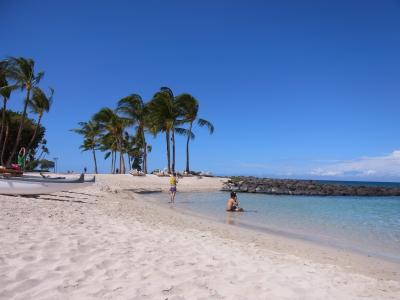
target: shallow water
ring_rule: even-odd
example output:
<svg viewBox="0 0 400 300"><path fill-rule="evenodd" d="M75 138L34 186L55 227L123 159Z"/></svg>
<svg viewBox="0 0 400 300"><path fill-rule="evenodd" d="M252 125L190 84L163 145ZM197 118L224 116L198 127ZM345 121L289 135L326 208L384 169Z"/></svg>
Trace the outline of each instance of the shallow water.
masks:
<svg viewBox="0 0 400 300"><path fill-rule="evenodd" d="M196 193L178 193L175 207L190 210L195 212L229 224L248 227L255 230L266 231L346 249L395 261L400 262L400 197L333 197L301 196L283 196L259 194L251 194L243 193L238 195L241 207L245 208L246 212L226 212L224 207L229 196L228 192L198 192ZM165 194L156 197L157 201L166 202L169 198Z"/></svg>

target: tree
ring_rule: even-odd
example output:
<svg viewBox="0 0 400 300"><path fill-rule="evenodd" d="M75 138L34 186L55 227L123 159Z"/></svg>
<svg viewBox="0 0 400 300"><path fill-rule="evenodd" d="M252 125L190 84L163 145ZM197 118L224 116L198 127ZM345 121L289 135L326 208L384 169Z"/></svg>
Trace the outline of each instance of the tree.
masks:
<svg viewBox="0 0 400 300"><path fill-rule="evenodd" d="M21 57L9 57L6 61L6 67L7 69L6 74L7 78L15 82L15 86L22 90L26 90L26 97L24 101L22 116L20 120L20 123L13 148L7 161L7 165L10 165L11 161L13 160L16 153L17 149L20 144L22 132L27 113L27 109L32 89L38 84L44 75L44 72L39 72L36 74L34 69L35 65L34 60Z"/></svg>
<svg viewBox="0 0 400 300"><path fill-rule="evenodd" d="M130 167L139 171L142 171L143 162L144 154L143 149L142 138L139 136L130 136L128 155L130 159L129 158L130 163Z"/></svg>
<svg viewBox="0 0 400 300"><path fill-rule="evenodd" d="M43 160L45 156L50 154L49 150L46 145L47 145L47 141L48 140L44 139L41 141L40 148L41 152L40 153L37 157L37 160L41 160L43 157Z"/></svg>
<svg viewBox="0 0 400 300"><path fill-rule="evenodd" d="M147 171L147 145L145 135L145 128L149 126L148 122L149 116L149 109L147 105L143 101L140 95L136 94L132 94L122 99L118 102L118 106L117 111L122 113L127 119L130 125L136 125L136 139L140 139L142 147L143 155L143 164L142 168L145 174Z"/></svg>
<svg viewBox="0 0 400 300"><path fill-rule="evenodd" d="M48 160L44 159L43 159L39 161L38 162L39 166L40 164L41 169L44 169L48 170L55 167L55 162L53 161Z"/></svg>
<svg viewBox="0 0 400 300"><path fill-rule="evenodd" d="M201 127L206 126L211 134L214 132L214 127L212 123L204 119L198 118L199 103L196 98L189 94L181 94L176 97L176 100L183 116L183 122L188 123L190 127L186 133L182 132L187 136L186 147L186 172L188 173L190 172L189 161L189 142L195 138L195 136L192 131L193 127L193 123L197 120L197 124Z"/></svg>
<svg viewBox="0 0 400 300"><path fill-rule="evenodd" d="M3 100L2 118L0 136L0 153L3 153L4 146L3 143L3 136L5 128L6 116L5 118L6 112L7 102L10 97L12 89L12 87L10 87L6 77L6 71L7 73L6 64L3 60L1 63L0 61L0 95L2 96ZM5 161L1 160L1 164L3 165Z"/></svg>
<svg viewBox="0 0 400 300"><path fill-rule="evenodd" d="M100 143L99 142L101 134L101 129L99 125L96 121L92 120L88 121L90 122L80 122L78 123L80 127L80 128L70 130L72 131L79 134L83 136L84 138L83 144L79 147L84 151L92 151L93 158L94 164L94 170L96 175L98 172L97 164L96 155L95 151L99 148Z"/></svg>
<svg viewBox="0 0 400 300"><path fill-rule="evenodd" d="M116 142L113 137L109 134L105 135L102 135L100 142L100 145L99 150L105 152L103 151L107 151L104 156L104 159L108 159L111 155L111 173L115 173L115 168L116 154L118 150Z"/></svg>
<svg viewBox="0 0 400 300"><path fill-rule="evenodd" d="M32 112L38 115L38 120L35 129L34 133L28 146L27 151L29 152L31 146L35 138L44 112L48 113L51 107L53 100L54 89L50 88L49 95L46 95L40 88L36 87L32 89L33 93L31 101L29 101L28 105L31 109Z"/></svg>
<svg viewBox="0 0 400 300"><path fill-rule="evenodd" d="M12 151L13 144L9 142L10 137L15 137L19 129L19 125L21 121L22 115L21 113L17 113L10 110L7 110L5 114L5 133L3 141L2 157L3 161L8 160L10 155ZM27 147L31 140L33 134L37 125L35 123L33 119L27 118L25 120L20 142L21 147ZM37 128L37 133L35 138L32 144L30 153L28 153L30 158L33 158L36 152L39 145L44 139L45 129L41 124Z"/></svg>
<svg viewBox="0 0 400 300"><path fill-rule="evenodd" d="M95 120L99 125L101 130L105 131L102 140L107 142L107 144L115 145L117 150L120 154L120 158L119 173L125 173L125 163L123 155L123 143L124 133L126 128L129 124L129 120L125 118L120 117L115 111L109 108L103 108L97 113L93 116L93 120Z"/></svg>
<svg viewBox="0 0 400 300"><path fill-rule="evenodd" d="M178 107L173 93L171 89L167 87L161 87L159 92L155 94L149 104L150 116L150 123L151 131L155 133L161 132L165 132L166 138L167 153L168 173L171 173L170 154L170 137L172 144L172 172L175 172L175 128L178 123L178 118L180 114L180 111Z"/></svg>

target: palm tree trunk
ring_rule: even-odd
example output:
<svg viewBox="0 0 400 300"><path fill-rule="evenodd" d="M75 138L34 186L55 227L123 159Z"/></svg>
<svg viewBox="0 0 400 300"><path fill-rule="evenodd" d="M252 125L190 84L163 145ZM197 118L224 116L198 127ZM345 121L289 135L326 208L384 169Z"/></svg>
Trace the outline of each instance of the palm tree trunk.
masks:
<svg viewBox="0 0 400 300"><path fill-rule="evenodd" d="M115 174L116 172L117 166L116 168L117 162L117 152L115 149L113 152L113 161L114 161L113 165L113 169L112 173Z"/></svg>
<svg viewBox="0 0 400 300"><path fill-rule="evenodd" d="M167 130L166 133L166 138L167 154L167 159L168 167L168 171L169 175L171 173L170 162L170 145L169 134L169 130Z"/></svg>
<svg viewBox="0 0 400 300"><path fill-rule="evenodd" d="M174 130L176 129L172 128L172 134L171 138L172 142L172 172L175 173L175 139Z"/></svg>
<svg viewBox="0 0 400 300"><path fill-rule="evenodd" d="M114 168L114 152L115 151L111 150L111 173L115 173L113 172Z"/></svg>
<svg viewBox="0 0 400 300"><path fill-rule="evenodd" d="M189 134L187 138L186 149L186 172L188 173L190 172L189 163L189 144L192 131L192 123L194 122L190 122L189 129Z"/></svg>
<svg viewBox="0 0 400 300"><path fill-rule="evenodd" d="M112 173L112 169L113 161L112 150L110 155L111 159L111 164L110 173Z"/></svg>
<svg viewBox="0 0 400 300"><path fill-rule="evenodd" d="M145 138L144 130L142 128L142 136L144 149L143 150L143 171L146 175L147 173L147 144Z"/></svg>
<svg viewBox="0 0 400 300"><path fill-rule="evenodd" d="M17 151L20 141L23 127L26 115L28 103L29 102L30 94L31 89L29 87L27 90L27 96L24 105L23 113L21 119L20 124L17 135L15 143L12 151L7 161L6 165L9 166L11 163Z"/></svg>
<svg viewBox="0 0 400 300"><path fill-rule="evenodd" d="M93 156L94 162L95 174L98 174L97 166L97 162L95 153L95 149L93 147L92 149Z"/></svg>
<svg viewBox="0 0 400 300"><path fill-rule="evenodd" d="M38 157L37 160L40 161L42 157L42 156L44 153L43 149L42 151Z"/></svg>
<svg viewBox="0 0 400 300"><path fill-rule="evenodd" d="M123 169L123 174L127 173L126 172L126 165L125 160L125 156L123 153L122 157Z"/></svg>
<svg viewBox="0 0 400 300"><path fill-rule="evenodd" d="M121 174L125 174L125 161L123 151L121 151L120 154L120 172Z"/></svg>
<svg viewBox="0 0 400 300"><path fill-rule="evenodd" d="M3 102L2 119L1 130L0 135L0 139L1 153L3 152L3 148L2 141L4 130L5 124L5 120L6 108L7 98L5 97L3 97ZM1 159L1 163L3 166L3 159Z"/></svg>
<svg viewBox="0 0 400 300"><path fill-rule="evenodd" d="M121 173L122 171L122 152L120 143L118 143L118 150L120 155L119 158L119 172L117 173Z"/></svg>
<svg viewBox="0 0 400 300"><path fill-rule="evenodd" d="M128 157L129 170L133 169L132 168L131 160L131 156L129 154L127 155Z"/></svg>
<svg viewBox="0 0 400 300"><path fill-rule="evenodd" d="M37 125L36 124L35 129L32 137L26 150L26 153L29 153L29 151L36 137L39 126L41 121L42 115L42 113L40 113L38 118Z"/></svg>
<svg viewBox="0 0 400 300"><path fill-rule="evenodd" d="M119 159L119 172L120 174L124 174L125 172L124 168L125 166L123 156L122 144L122 140L121 139L118 143L118 148L120 156Z"/></svg>
<svg viewBox="0 0 400 300"><path fill-rule="evenodd" d="M4 154L5 150L8 137L9 131L9 126L7 123L6 126L5 136L2 149L1 154L1 160L3 166L4 164L3 165L4 158Z"/></svg>

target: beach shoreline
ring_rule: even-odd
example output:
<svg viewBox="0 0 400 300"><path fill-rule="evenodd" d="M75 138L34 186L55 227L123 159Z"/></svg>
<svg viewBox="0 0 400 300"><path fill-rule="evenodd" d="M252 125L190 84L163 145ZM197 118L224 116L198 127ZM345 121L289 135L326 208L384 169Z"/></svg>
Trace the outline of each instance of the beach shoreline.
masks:
<svg viewBox="0 0 400 300"><path fill-rule="evenodd" d="M280 252L289 255L294 255L304 259L324 264L332 264L351 271L380 279L395 280L400 281L400 264L396 261L364 253L360 253L351 249L341 248L330 245L321 244L319 241L307 240L297 236L271 230L260 230L249 225L245 224L237 225L227 224L216 220L203 214L199 214L187 209L177 208L167 202L169 195L163 192L166 200L165 205L161 204L156 200L149 202L152 197L151 195L135 195L137 201L146 201L146 209L156 211L160 215L166 215L170 216L162 221L165 224L176 227L178 230L184 227L205 231L209 231L213 234L219 237L236 241L243 243L253 243L258 247L276 252ZM185 193L191 193L195 191L185 191Z"/></svg>
<svg viewBox="0 0 400 300"><path fill-rule="evenodd" d="M65 192L36 198L0 196L0 238L3 246L0 250L0 299L22 299L29 294L36 299L64 298L73 299L109 298L152 299L162 297L172 299L263 299L267 296L276 299L297 299L301 297L309 299L362 299L394 299L400 295L400 277L398 264L276 235L257 232L186 214L169 206L159 205L132 191L136 189L168 189L168 178L159 178L155 176L135 177L128 175L98 175L96 185L81 191ZM222 186L223 178L204 178L188 177L179 181L179 191L216 191Z"/></svg>

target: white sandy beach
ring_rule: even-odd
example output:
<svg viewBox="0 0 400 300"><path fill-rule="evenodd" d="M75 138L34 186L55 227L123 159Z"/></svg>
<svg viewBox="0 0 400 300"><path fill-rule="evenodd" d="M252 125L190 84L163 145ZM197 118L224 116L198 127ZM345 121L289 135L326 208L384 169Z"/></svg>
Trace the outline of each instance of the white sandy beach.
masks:
<svg viewBox="0 0 400 300"><path fill-rule="evenodd" d="M400 267L395 264L281 237L258 233L186 215L168 207L162 207L146 200L131 190L168 188L168 179L154 176L136 177L129 175L99 175L97 183L90 188L37 197L22 197L0 196L0 299L216 299L400 299ZM223 178L183 178L179 183L179 191L193 191L216 190L221 187Z"/></svg>

